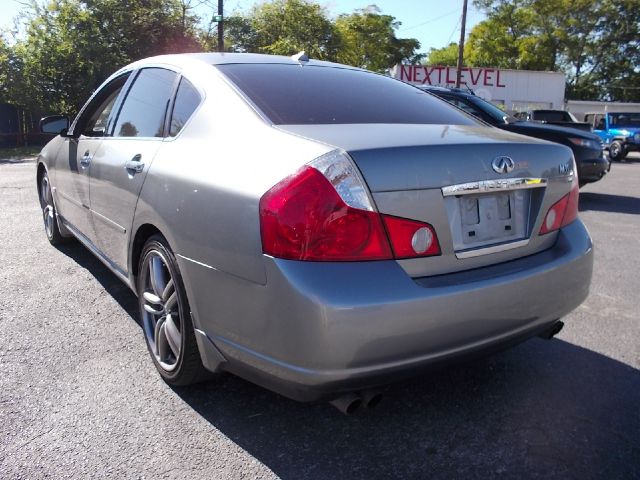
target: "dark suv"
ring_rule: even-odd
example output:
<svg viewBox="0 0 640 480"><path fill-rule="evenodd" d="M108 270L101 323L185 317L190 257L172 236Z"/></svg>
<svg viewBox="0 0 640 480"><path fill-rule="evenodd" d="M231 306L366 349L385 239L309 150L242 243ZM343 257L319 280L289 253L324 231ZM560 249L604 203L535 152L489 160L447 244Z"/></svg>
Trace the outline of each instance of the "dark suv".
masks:
<svg viewBox="0 0 640 480"><path fill-rule="evenodd" d="M572 149L576 161L580 186L600 180L610 169L610 161L604 156L603 143L597 135L576 129L524 121L520 121L504 112L497 107L475 95L473 92L460 89L450 89L439 87L418 87L451 103L455 106L497 128L566 145Z"/></svg>

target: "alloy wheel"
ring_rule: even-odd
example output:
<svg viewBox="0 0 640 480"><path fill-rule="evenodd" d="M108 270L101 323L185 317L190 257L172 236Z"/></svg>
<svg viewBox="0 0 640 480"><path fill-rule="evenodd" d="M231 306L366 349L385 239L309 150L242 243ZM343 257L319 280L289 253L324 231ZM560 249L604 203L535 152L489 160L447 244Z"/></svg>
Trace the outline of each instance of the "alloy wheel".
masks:
<svg viewBox="0 0 640 480"><path fill-rule="evenodd" d="M55 213L49 180L47 175L43 175L41 180L40 191L43 213L44 226L48 237L52 238L54 233L55 217Z"/></svg>
<svg viewBox="0 0 640 480"><path fill-rule="evenodd" d="M143 324L144 331L152 353L162 369L168 372L173 371L178 365L182 348L182 322L178 296L167 260L161 252L155 249L149 251L145 257L141 270L142 280L142 294L140 298Z"/></svg>

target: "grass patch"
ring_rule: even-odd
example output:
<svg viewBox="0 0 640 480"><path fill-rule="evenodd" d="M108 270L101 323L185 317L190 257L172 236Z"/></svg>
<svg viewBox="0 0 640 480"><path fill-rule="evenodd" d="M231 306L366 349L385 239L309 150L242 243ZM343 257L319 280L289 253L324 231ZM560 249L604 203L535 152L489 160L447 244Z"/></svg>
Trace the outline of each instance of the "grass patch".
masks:
<svg viewBox="0 0 640 480"><path fill-rule="evenodd" d="M28 157L32 157L37 156L42 148L41 146L22 146L24 147L4 148L0 148L0 160L15 160L22 159Z"/></svg>

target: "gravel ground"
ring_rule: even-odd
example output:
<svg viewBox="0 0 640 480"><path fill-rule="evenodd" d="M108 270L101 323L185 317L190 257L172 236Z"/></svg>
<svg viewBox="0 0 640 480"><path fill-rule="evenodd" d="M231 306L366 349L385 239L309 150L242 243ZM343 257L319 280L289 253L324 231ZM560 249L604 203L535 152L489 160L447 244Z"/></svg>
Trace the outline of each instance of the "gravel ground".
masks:
<svg viewBox="0 0 640 480"><path fill-rule="evenodd" d="M624 164L616 164L604 180L581 190L581 215L596 243L595 273L590 298L566 319L566 327L554 341L531 340L511 350L480 361L451 368L390 388L379 408L347 418L327 404L309 405L296 403L231 376L188 389L171 389L159 379L148 356L136 313L136 300L132 293L94 257L76 243L57 250L46 242L35 191L35 162L0 161L0 479L13 478L310 478L573 478L640 479L640 311L638 307L640 236L640 155Z"/></svg>

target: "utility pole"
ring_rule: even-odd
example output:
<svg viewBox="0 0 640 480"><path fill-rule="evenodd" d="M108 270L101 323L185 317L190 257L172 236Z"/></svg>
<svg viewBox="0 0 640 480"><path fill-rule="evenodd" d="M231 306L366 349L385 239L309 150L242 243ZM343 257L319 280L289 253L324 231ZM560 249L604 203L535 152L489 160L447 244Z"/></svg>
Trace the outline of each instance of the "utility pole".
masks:
<svg viewBox="0 0 640 480"><path fill-rule="evenodd" d="M223 0L218 0L218 52L224 52L224 30L223 7ZM466 6L466 0L465 1Z"/></svg>
<svg viewBox="0 0 640 480"><path fill-rule="evenodd" d="M464 51L465 31L466 24L467 6L467 0L464 0L463 4L463 8L461 24L461 32L458 51L457 69L456 82L456 88L460 88L462 71Z"/></svg>

